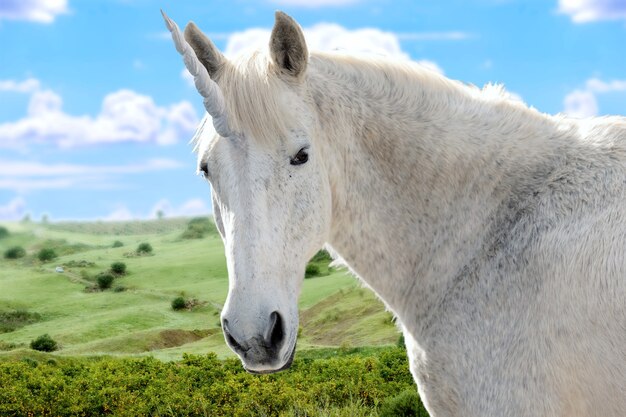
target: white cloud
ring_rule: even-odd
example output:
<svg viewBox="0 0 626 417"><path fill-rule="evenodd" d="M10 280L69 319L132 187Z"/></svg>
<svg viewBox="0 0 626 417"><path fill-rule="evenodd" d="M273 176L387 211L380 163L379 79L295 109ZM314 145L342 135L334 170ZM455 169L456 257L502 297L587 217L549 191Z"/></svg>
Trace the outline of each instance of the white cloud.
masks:
<svg viewBox="0 0 626 417"><path fill-rule="evenodd" d="M20 219L25 215L26 211L26 204L25 200L21 197L16 197L4 205L0 205L0 220L8 221L12 221Z"/></svg>
<svg viewBox="0 0 626 417"><path fill-rule="evenodd" d="M102 220L107 221L126 221L135 219L135 218L129 209L123 205L119 205L116 209L102 219Z"/></svg>
<svg viewBox="0 0 626 417"><path fill-rule="evenodd" d="M5 160L0 160L0 189L6 189L21 192L43 189L92 188L116 188L115 182L120 176L181 168L182 164L174 160L166 159L154 159L139 163L123 165L99 165L59 164L46 164L38 162Z"/></svg>
<svg viewBox="0 0 626 417"><path fill-rule="evenodd" d="M361 0L271 0L272 3L281 5L292 6L296 6L312 8L327 6L342 6L354 4L358 3Z"/></svg>
<svg viewBox="0 0 626 417"><path fill-rule="evenodd" d="M45 164L37 162L24 161L0 160L0 176L29 177L49 177L67 175L102 175L131 174L179 168L184 166L177 161L169 159L152 159L145 162L125 165L99 165L59 164Z"/></svg>
<svg viewBox="0 0 626 417"><path fill-rule="evenodd" d="M308 28L304 28L305 35L309 50L330 51L346 51L354 53L366 53L387 56L406 60L410 59L410 55L402 50L398 34L374 28L366 28L350 30L333 23L320 23ZM232 33L228 39L226 47L224 51L225 55L231 58L240 54L259 49L267 49L271 32L269 29L253 28L244 31ZM421 60L417 62L435 71L443 73L442 69L434 62L426 60ZM188 80L188 76L183 74L183 78Z"/></svg>
<svg viewBox="0 0 626 417"><path fill-rule="evenodd" d="M417 63L426 68L432 71L436 72L440 74L444 74L444 72L442 68L436 63L432 61L426 60L418 60Z"/></svg>
<svg viewBox="0 0 626 417"><path fill-rule="evenodd" d="M40 89L40 81L34 78L29 78L23 81L7 80L0 80L0 92L7 92L28 93L32 93Z"/></svg>
<svg viewBox="0 0 626 417"><path fill-rule="evenodd" d="M31 97L26 117L16 121L0 124L0 147L18 147L31 142L51 143L63 147L72 147L106 143L133 142L168 144L176 143L180 138L187 139L191 137L199 121L193 106L186 100L166 107L156 105L151 97L128 90L120 90L104 97L100 113L95 116L85 115L69 115L62 110L62 98L52 90L35 91Z"/></svg>
<svg viewBox="0 0 626 417"><path fill-rule="evenodd" d="M586 86L589 91L600 93L604 93L613 92L626 91L626 80L614 80L606 82L596 78L592 78L586 81Z"/></svg>
<svg viewBox="0 0 626 417"><path fill-rule="evenodd" d="M592 78L586 81L584 89L578 89L568 94L564 100L564 112L572 117L583 118L598 115L599 109L596 95L601 94L617 92L626 92L626 80L618 80L604 81L597 78Z"/></svg>
<svg viewBox="0 0 626 417"><path fill-rule="evenodd" d="M602 20L611 20L626 19L626 2L623 0L559 0L559 12L570 15L573 21L577 23L584 23Z"/></svg>
<svg viewBox="0 0 626 417"><path fill-rule="evenodd" d="M564 100L564 113L565 113L572 117L579 118L584 118L597 115L598 109L597 101L594 95L591 91L579 90L575 90L566 96Z"/></svg>
<svg viewBox="0 0 626 417"><path fill-rule="evenodd" d="M126 206L122 204L117 205L115 209L110 213L102 218L102 220L109 221L124 221L136 219L149 219L158 217L158 212L162 212L164 217L187 217L202 216L210 214L211 210L203 200L199 198L195 198L186 201L178 206L173 205L169 200L163 199L154 204L149 213L139 213L133 212Z"/></svg>
<svg viewBox="0 0 626 417"><path fill-rule="evenodd" d="M158 201L151 210L149 217L153 218L157 217L158 211L162 212L165 217L188 217L206 215L211 212L211 208L207 206L204 200L199 198L191 199L178 206L172 205L169 200L165 199Z"/></svg>
<svg viewBox="0 0 626 417"><path fill-rule="evenodd" d="M323 51L344 50L352 52L365 52L409 59L409 55L401 49L399 40L396 34L373 28L368 28L349 30L337 24L331 23L320 23L304 30L309 50L319 50ZM230 57L235 56L247 51L267 48L271 32L269 29L253 28L240 32L234 32L229 38L224 53Z"/></svg>
<svg viewBox="0 0 626 417"><path fill-rule="evenodd" d="M56 16L68 12L68 0L3 0L0 4L0 19L17 20L23 20L41 23L49 23L53 22Z"/></svg>
<svg viewBox="0 0 626 417"><path fill-rule="evenodd" d="M398 33L385 31L375 28L365 28L350 30L333 23L320 23L311 27L303 29L309 50L314 51L344 51L356 53L367 53L388 56L403 59L410 59L410 55L401 49L400 41L421 41L464 40L475 36L461 31ZM229 59L244 53L257 50L266 50L269 42L271 30L263 28L251 28L243 31L228 33L207 34L212 39L226 39L227 41L224 53ZM435 62L427 60L420 60L416 62L440 73L444 72ZM181 72L181 77L190 87L194 87L193 78L184 67ZM321 5L326 0L318 1L293 0L293 4L305 4L313 6ZM158 38L171 39L169 33L165 33ZM328 0L328 4L336 2Z"/></svg>

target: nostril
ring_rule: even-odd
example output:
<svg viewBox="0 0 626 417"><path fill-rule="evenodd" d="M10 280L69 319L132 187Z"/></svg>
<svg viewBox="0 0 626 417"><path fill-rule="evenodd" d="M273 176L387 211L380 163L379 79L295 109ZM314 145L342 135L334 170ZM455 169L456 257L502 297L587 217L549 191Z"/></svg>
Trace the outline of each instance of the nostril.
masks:
<svg viewBox="0 0 626 417"><path fill-rule="evenodd" d="M275 311L270 316L270 325L267 332L265 336L265 340L268 346L276 348L282 343L284 335L282 319L279 313Z"/></svg>
<svg viewBox="0 0 626 417"><path fill-rule="evenodd" d="M223 319L222 326L228 345L229 344L236 350L243 351L245 350L236 340L231 334L228 328L228 323L227 319Z"/></svg>

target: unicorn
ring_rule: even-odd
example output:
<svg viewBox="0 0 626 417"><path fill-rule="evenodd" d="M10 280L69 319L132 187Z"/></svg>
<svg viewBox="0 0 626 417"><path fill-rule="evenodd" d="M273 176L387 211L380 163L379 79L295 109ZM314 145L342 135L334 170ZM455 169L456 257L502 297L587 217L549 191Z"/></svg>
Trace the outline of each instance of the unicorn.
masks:
<svg viewBox="0 0 626 417"><path fill-rule="evenodd" d="M163 16L208 111L194 139L198 157L198 170L210 182L214 218L225 247L230 289L220 318L226 341L250 373L272 373L288 368L294 357L298 325L297 305L307 260L324 245L380 298L397 319L405 339L411 370L424 404L433 417L568 416L626 416L626 117L608 117L580 120L541 114L494 85L480 89L451 80L417 64L383 58L309 51L301 27L287 15L277 11L267 51L257 51L231 61L191 22L182 34L174 22Z"/></svg>

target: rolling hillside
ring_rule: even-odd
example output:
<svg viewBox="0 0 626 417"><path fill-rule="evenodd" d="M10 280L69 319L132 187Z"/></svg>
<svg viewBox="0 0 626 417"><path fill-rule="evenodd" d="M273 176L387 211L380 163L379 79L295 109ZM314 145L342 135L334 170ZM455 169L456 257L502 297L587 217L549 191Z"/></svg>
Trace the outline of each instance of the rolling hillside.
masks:
<svg viewBox="0 0 626 417"><path fill-rule="evenodd" d="M60 355L151 355L161 359L179 359L183 353L205 353L212 350L222 357L233 355L224 343L219 323L219 313L226 296L228 282L221 238L211 229L203 238L183 239L190 219L163 219L143 222L95 223L61 223L46 225L31 223L14 223L1 225L9 231L8 236L0 237L0 255L16 245L26 249L26 256L18 259L0 259L0 356L15 356L27 349L31 340L47 333L61 345ZM298 346L300 350L325 346L367 346L393 344L398 340L398 333L389 315L369 290L361 288L357 281L344 271L328 269L327 263L318 262L320 275L305 280L300 302L301 314L301 332ZM128 273L115 279L110 289L96 291L98 274L108 270L113 262L125 262ZM36 257L42 248L52 248L59 256L52 261L42 262ZM189 308L178 311L172 310L171 301L181 295L188 301ZM153 249L151 254L137 256L136 249L140 243L149 243ZM63 272L55 272L57 266L63 267Z"/></svg>

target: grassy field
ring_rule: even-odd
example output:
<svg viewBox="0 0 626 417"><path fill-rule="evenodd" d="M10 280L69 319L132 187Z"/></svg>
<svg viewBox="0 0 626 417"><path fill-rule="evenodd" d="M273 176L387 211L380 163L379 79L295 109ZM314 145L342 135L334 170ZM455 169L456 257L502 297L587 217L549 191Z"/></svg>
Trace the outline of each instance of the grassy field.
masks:
<svg viewBox="0 0 626 417"><path fill-rule="evenodd" d="M47 225L31 223L14 223L1 225L9 230L9 235L0 239L0 255L13 246L22 246L27 252L25 257L13 260L0 258L0 318L7 320L17 311L32 313L30 321L12 331L0 332L0 358L16 357L28 350L30 341L43 334L48 334L61 345L60 355L150 355L163 360L181 359L183 353L201 354L213 350L220 358L233 355L224 343L219 323L219 313L227 294L228 281L221 239L214 231L199 239L181 239L189 219L163 219L143 222L95 223L62 223ZM302 328L298 346L300 350L323 347L339 347L376 346L394 344L398 339L398 332L389 315L375 297L344 271L331 270L321 261L320 275L305 280L300 303ZM128 274L115 279L112 288L104 291L90 290L98 273L109 269L111 264L119 261L126 263ZM194 308L176 311L171 308L171 302L178 295L194 301ZM41 262L36 255L43 248L53 248L60 257L48 262ZM138 244L148 242L154 250L151 255L135 256ZM54 272L57 266L64 266L64 273ZM121 242L123 246L113 248L115 240Z"/></svg>

